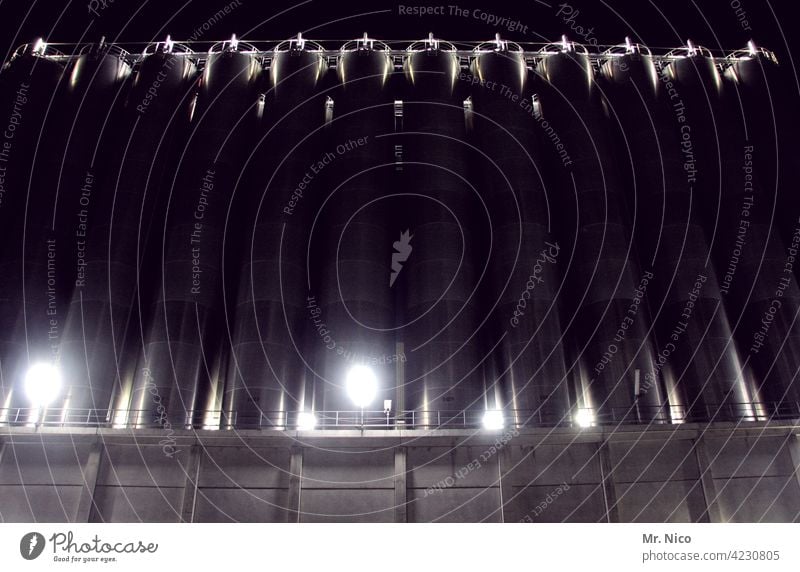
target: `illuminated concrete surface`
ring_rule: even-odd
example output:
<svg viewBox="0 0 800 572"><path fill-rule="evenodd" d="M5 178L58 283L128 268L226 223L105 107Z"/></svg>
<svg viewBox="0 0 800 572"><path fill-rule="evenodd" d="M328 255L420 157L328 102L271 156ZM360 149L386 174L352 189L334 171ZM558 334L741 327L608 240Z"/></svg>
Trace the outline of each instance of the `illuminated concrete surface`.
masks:
<svg viewBox="0 0 800 572"><path fill-rule="evenodd" d="M4 522L179 522L245 521L250 522L447 522L606 522L800 522L800 443L797 429L791 424L750 423L703 425L569 429L524 429L516 435L458 430L420 431L182 431L176 432L172 458L165 453L163 432L147 430L2 428L0 469L0 514Z"/></svg>

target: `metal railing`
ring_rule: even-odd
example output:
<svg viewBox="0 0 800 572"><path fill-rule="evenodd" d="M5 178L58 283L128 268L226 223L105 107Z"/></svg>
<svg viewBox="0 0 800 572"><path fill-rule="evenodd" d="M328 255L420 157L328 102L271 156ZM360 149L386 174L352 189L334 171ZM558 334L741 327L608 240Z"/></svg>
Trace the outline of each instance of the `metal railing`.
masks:
<svg viewBox="0 0 800 572"><path fill-rule="evenodd" d="M747 48L732 50L711 50L690 43L677 48L651 49L639 44L632 44L627 38L624 44L585 45L571 41L564 37L561 42L512 42L501 39L498 34L494 41L476 41L458 42L458 47L444 40L431 37L416 42L363 38L347 41L326 41L322 44L300 37L287 40L245 40L233 38L222 42L209 40L173 40L168 36L164 42L129 42L96 44L50 43L40 40L19 46L13 53L11 60L29 54L64 62L74 61L86 50L107 50L132 64L138 63L154 49L168 47L169 53L194 59L202 70L207 52L227 49L241 50L256 57L268 67L277 51L308 48L319 53L333 67L343 52L363 46L378 46L394 63L396 71L402 70L402 65L409 54L409 47L444 46L449 50L451 46L463 69L467 67L472 58L482 52L511 49L522 54L526 62L534 61L560 51L577 51L585 56L597 67L604 62L627 53L642 53L662 65L681 57L700 54L710 57L721 67L726 67L741 59L761 56L777 64L774 52L750 42Z"/></svg>
<svg viewBox="0 0 800 572"><path fill-rule="evenodd" d="M223 430L272 429L316 429L321 430L354 429L472 429L483 427L486 410L410 410L397 412L372 410L298 412L294 411L263 411L227 412L220 410L193 410L169 414L151 409L134 410L70 408L0 408L0 426L25 426L139 429L219 429ZM531 410L501 409L502 426L506 428L599 426L723 422L747 422L800 419L800 402L784 402L711 403L687 408L679 406L637 406L594 409L590 408L562 410L544 409Z"/></svg>

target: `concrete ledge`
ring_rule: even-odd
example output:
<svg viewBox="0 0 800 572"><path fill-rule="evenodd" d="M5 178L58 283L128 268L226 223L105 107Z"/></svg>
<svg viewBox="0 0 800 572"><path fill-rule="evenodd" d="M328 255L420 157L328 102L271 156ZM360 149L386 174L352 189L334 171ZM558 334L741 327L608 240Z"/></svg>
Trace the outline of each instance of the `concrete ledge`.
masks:
<svg viewBox="0 0 800 572"><path fill-rule="evenodd" d="M329 430L307 431L253 430L183 430L35 427L0 427L0 504L4 521L125 522L345 522L636 522L791 522L800 516L800 452L798 423L767 422L573 428L569 427L493 431L460 429L426 430Z"/></svg>
<svg viewBox="0 0 800 572"><path fill-rule="evenodd" d="M629 425L582 428L562 427L523 428L516 430L510 428L500 431L489 431L481 429L387 430L320 430L306 431L266 429L262 430L185 430L91 428L71 427L0 427L0 440L17 443L83 443L99 441L108 444L132 444L151 445L156 444L168 437L181 446L200 444L206 446L256 446L260 447L319 446L331 447L374 446L445 446L490 445L501 438L507 444L534 446L542 444L594 443L636 441L657 441L708 438L723 438L729 435L740 437L786 436L792 432L800 433L800 419L795 422L763 422L662 425Z"/></svg>

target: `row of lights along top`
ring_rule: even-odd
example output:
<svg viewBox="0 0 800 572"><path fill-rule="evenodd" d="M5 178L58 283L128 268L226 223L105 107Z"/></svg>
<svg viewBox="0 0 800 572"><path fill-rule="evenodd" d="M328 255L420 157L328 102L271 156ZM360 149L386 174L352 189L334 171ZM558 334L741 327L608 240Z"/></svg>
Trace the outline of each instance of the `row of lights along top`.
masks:
<svg viewBox="0 0 800 572"><path fill-rule="evenodd" d="M488 52L517 52L527 56L540 57L556 53L578 53L596 61L601 61L629 54L643 54L657 61L666 62L679 58L701 56L711 57L722 65L744 58L763 57L777 65L777 59L774 53L749 41L746 48L734 51L724 56L714 56L711 50L688 40L685 46L659 54L627 37L622 45L596 46L598 51L592 52L585 45L569 40L565 34L560 41L546 44L524 44L535 49L525 50L522 44L503 39L499 32L491 42L462 42L468 46L476 44L469 49L458 49L453 43L435 38L431 32L426 39L414 43L402 50L392 49L387 43L369 37L366 32L361 38L344 43L338 50L328 50L317 42L308 40L299 33L296 37L278 43L271 49L260 49L253 43L246 43L233 34L229 40L213 44L207 53L226 51L239 51L269 58L272 53L287 51L315 51L327 56L335 56L349 51L378 50L397 56L420 50L437 50L452 51L463 57ZM14 57L25 54L62 59L71 59L83 52L75 44L49 44L40 38L32 44L26 44L15 50ZM168 35L164 41L150 44L139 54L130 53L117 47L117 54L136 61L155 52L176 54L201 58L201 54L194 52L188 45L202 42L176 42ZM104 38L95 46L97 50L108 49L116 45L106 43ZM56 45L60 48L74 47L73 54L66 54L56 49Z"/></svg>

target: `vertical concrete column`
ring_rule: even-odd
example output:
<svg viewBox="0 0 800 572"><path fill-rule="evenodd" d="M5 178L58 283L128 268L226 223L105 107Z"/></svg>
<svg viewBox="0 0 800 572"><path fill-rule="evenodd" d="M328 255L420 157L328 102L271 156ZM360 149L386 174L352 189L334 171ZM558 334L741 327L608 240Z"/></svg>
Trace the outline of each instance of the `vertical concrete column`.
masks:
<svg viewBox="0 0 800 572"><path fill-rule="evenodd" d="M694 446L703 494L705 501L705 507L697 522L722 522L722 516L718 505L716 501L717 497L717 492L710 466L709 456L704 441L702 437L698 437L694 442Z"/></svg>
<svg viewBox="0 0 800 572"><path fill-rule="evenodd" d="M509 511L506 510L506 503L510 501L514 496L512 480L508 474L515 463L511 448L513 446L509 444L499 451L498 458L498 480L500 503L501 522L508 522L510 518L518 518L516 510L513 510L513 503L509 505Z"/></svg>
<svg viewBox="0 0 800 572"><path fill-rule="evenodd" d="M292 447L291 450L288 498L287 508L289 513L288 518L288 522L301 522L301 517L300 506L301 500L304 448L300 447Z"/></svg>
<svg viewBox="0 0 800 572"><path fill-rule="evenodd" d="M597 454L600 466L601 483L603 490L605 512L606 522L620 522L617 500L612 471L612 466L609 449L606 441L602 441L598 446Z"/></svg>
<svg viewBox="0 0 800 572"><path fill-rule="evenodd" d="M83 480L84 481L75 515L74 522L81 523L89 522L95 494L97 481L102 461L105 451L103 441L99 439L93 444L82 472Z"/></svg>
<svg viewBox="0 0 800 572"><path fill-rule="evenodd" d="M5 439L0 439L0 467L2 467L3 458L5 447L6 446ZM4 517L2 509L0 509L0 523L4 523L5 521L5 517Z"/></svg>
<svg viewBox="0 0 800 572"><path fill-rule="evenodd" d="M194 514L195 510L199 478L204 450L200 444L195 444L190 448L188 458L186 462L182 467L186 475L182 504L181 517L181 522L194 522Z"/></svg>
<svg viewBox="0 0 800 572"><path fill-rule="evenodd" d="M407 447L396 447L394 451L394 522L399 523L406 523L408 519L407 510Z"/></svg>
<svg viewBox="0 0 800 572"><path fill-rule="evenodd" d="M791 458L793 464L795 481L800 488L800 433L792 433L787 440L787 445ZM2 449L0 449L0 459L2 454Z"/></svg>

